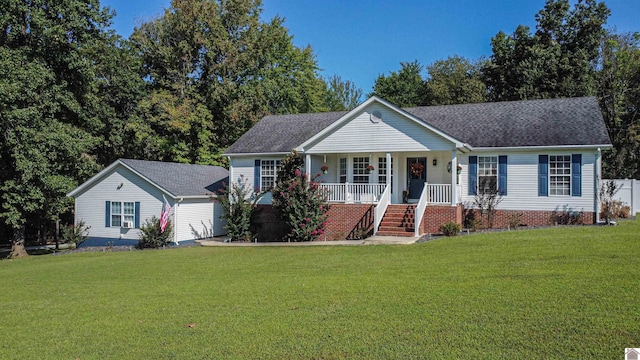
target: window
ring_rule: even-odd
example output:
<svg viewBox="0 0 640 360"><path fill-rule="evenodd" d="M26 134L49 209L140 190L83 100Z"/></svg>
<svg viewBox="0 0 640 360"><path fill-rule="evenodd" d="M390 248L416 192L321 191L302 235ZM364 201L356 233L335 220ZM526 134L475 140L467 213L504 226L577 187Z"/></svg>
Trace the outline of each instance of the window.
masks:
<svg viewBox="0 0 640 360"><path fill-rule="evenodd" d="M124 226L124 222L130 222L132 228L135 221L135 207L134 202L114 202L112 201L110 206L111 210L111 227L119 227Z"/></svg>
<svg viewBox="0 0 640 360"><path fill-rule="evenodd" d="M280 164L280 160L261 160L260 169L260 191L266 191L272 189L276 183L277 169Z"/></svg>
<svg viewBox="0 0 640 360"><path fill-rule="evenodd" d="M549 195L571 195L571 155L549 155Z"/></svg>
<svg viewBox="0 0 640 360"><path fill-rule="evenodd" d="M386 157L379 157L378 160L378 183L381 184L386 184L387 164ZM393 158L391 158L391 190L393 193Z"/></svg>
<svg viewBox="0 0 640 360"><path fill-rule="evenodd" d="M498 181L497 182L498 174L498 156L478 156L478 193L485 193L490 190L494 191L497 189Z"/></svg>
<svg viewBox="0 0 640 360"><path fill-rule="evenodd" d="M347 158L340 158L339 161L339 182L342 183L346 183L347 181Z"/></svg>
<svg viewBox="0 0 640 360"><path fill-rule="evenodd" d="M369 183L369 177L367 168L369 165L369 157L353 157L353 183Z"/></svg>

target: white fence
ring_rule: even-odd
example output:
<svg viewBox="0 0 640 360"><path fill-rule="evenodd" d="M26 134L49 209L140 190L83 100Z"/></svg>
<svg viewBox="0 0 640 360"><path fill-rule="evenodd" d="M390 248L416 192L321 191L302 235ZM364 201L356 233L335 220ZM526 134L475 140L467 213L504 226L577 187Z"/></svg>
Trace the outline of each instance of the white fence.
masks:
<svg viewBox="0 0 640 360"><path fill-rule="evenodd" d="M612 179L620 188L614 197L614 198L621 201L625 204L629 206L631 210L631 214L634 215L640 211L640 180L628 179ZM602 182L610 181L607 179L603 179Z"/></svg>

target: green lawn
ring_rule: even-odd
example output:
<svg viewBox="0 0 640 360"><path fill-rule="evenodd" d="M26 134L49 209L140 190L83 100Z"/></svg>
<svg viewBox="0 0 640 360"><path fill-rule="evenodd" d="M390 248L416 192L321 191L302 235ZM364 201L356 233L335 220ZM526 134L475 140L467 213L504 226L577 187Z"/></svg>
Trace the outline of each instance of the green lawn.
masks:
<svg viewBox="0 0 640 360"><path fill-rule="evenodd" d="M623 359L625 347L640 347L640 221L628 221L616 227L571 227L484 234L434 240L427 243L408 246L200 248L112 253L81 253L57 256L33 256L25 260L0 261L0 359L90 359L121 358L132 359L239 358L275 359L470 358L565 358Z"/></svg>

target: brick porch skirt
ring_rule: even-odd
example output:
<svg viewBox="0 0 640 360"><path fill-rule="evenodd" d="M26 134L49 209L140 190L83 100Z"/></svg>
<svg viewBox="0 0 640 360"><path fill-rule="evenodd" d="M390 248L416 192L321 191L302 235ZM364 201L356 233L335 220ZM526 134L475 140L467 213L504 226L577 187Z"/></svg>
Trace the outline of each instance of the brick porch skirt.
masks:
<svg viewBox="0 0 640 360"><path fill-rule="evenodd" d="M366 204L331 204L328 216L326 234L318 240L335 240L354 239L364 235L371 235L373 231L375 206ZM584 212L569 219L568 214L564 212L520 210L497 210L494 219L493 228L507 228L515 217L519 217L520 226L541 226L561 224L568 220L581 224L594 224L596 220L595 212ZM454 206L443 206L431 205L426 208L420 227L420 234L433 233L438 233L441 225L450 221L463 225L465 216L473 212L476 219L480 219L480 215L476 210L464 209L462 205ZM253 230L257 235L259 241L281 241L287 231L274 208L270 205L259 205L253 219Z"/></svg>

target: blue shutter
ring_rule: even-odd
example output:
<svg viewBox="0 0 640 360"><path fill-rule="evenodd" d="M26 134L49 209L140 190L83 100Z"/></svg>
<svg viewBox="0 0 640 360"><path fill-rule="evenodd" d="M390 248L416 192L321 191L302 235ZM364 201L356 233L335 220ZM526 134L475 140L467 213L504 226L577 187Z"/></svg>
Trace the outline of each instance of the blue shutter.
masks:
<svg viewBox="0 0 640 360"><path fill-rule="evenodd" d="M261 168L261 161L258 159L256 159L254 165L254 186L255 192L260 192L260 188Z"/></svg>
<svg viewBox="0 0 640 360"><path fill-rule="evenodd" d="M498 173L498 186L499 194L505 196L503 195L507 195L507 156L499 156Z"/></svg>
<svg viewBox="0 0 640 360"><path fill-rule="evenodd" d="M548 155L539 155L538 178L538 196L548 196Z"/></svg>
<svg viewBox="0 0 640 360"><path fill-rule="evenodd" d="M478 172L477 156L469 156L469 163L468 186L468 195L477 195L477 170ZM454 169L451 170L454 171Z"/></svg>
<svg viewBox="0 0 640 360"><path fill-rule="evenodd" d="M572 154L571 175L571 196L581 196L581 172L582 158L581 154Z"/></svg>
<svg viewBox="0 0 640 360"><path fill-rule="evenodd" d="M140 228L140 202L135 202L134 207L134 228Z"/></svg>
<svg viewBox="0 0 640 360"><path fill-rule="evenodd" d="M105 227L110 227L110 216L110 201L106 201L105 204Z"/></svg>

